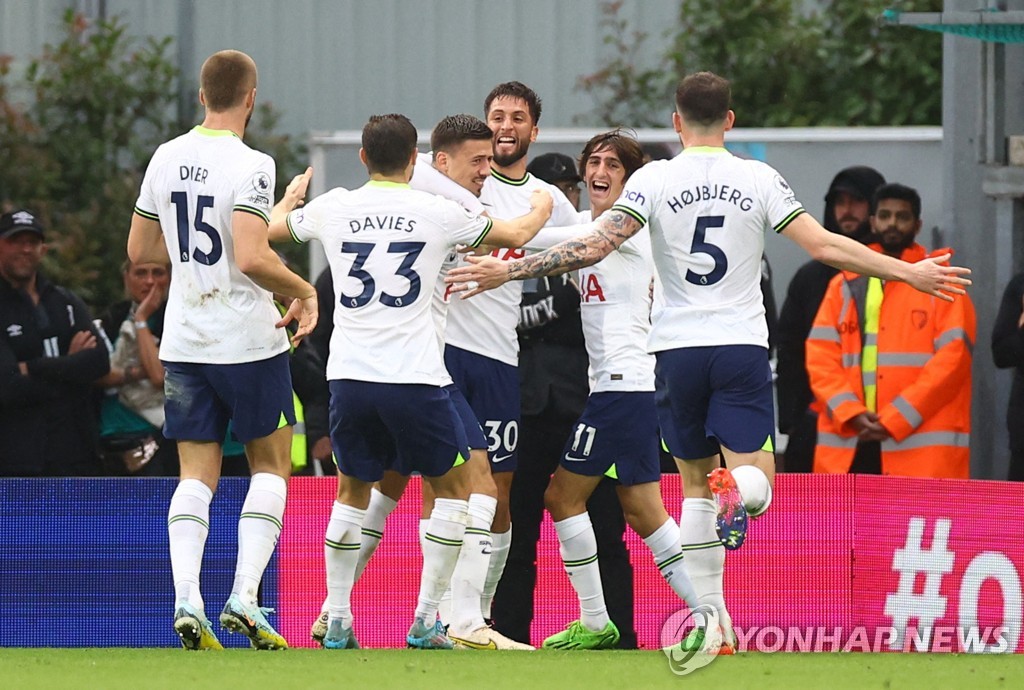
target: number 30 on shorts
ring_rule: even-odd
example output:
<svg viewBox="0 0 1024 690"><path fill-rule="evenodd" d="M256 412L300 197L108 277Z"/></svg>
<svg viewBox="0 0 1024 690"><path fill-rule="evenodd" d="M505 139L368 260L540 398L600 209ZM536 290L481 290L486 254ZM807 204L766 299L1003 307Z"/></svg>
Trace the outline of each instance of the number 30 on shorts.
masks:
<svg viewBox="0 0 1024 690"><path fill-rule="evenodd" d="M518 443L518 421L512 420L505 422L497 420L485 420L484 425L488 443L488 452L494 456L492 461L497 462L503 460L514 452Z"/></svg>

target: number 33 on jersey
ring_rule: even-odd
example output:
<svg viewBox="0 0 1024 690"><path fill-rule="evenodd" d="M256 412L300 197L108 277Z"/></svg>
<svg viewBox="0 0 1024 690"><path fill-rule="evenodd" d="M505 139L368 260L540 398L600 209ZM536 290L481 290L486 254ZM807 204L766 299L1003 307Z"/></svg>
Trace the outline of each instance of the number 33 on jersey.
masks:
<svg viewBox="0 0 1024 690"><path fill-rule="evenodd" d="M397 183L372 181L355 190L336 188L288 214L288 228L298 243L317 238L323 244L332 273L335 292L334 327L327 369L328 380L346 379L376 382L445 385L451 382L445 370L430 310L432 293L444 260L456 244L477 246L491 229L489 218L469 213L456 203Z"/></svg>

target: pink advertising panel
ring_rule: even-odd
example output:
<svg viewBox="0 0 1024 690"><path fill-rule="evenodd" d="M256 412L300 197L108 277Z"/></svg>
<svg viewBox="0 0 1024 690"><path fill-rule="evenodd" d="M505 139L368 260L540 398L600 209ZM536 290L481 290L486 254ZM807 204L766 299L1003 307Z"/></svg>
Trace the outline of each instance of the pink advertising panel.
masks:
<svg viewBox="0 0 1024 690"><path fill-rule="evenodd" d="M1020 651L1021 570L1024 565L1024 542L1018 537L1023 487L998 482L960 482L879 477L779 475L769 514L752 522L746 545L727 556L725 594L741 649L767 651L883 651L915 647L931 623L932 633L925 648L937 651ZM420 485L415 479L389 521L383 543L352 594L357 636L364 647L401 647L415 606L421 561L417 533L420 504ZM279 547L279 629L293 646L312 646L308 632L324 597L323 536L335 490L333 479L301 477L291 479L288 506ZM538 644L578 615L575 595L563 570L553 526L545 520L538 549L538 583L531 643ZM628 529L626 540L634 570L635 618L640 647L657 648L662 624L683 607L659 575L642 540ZM678 477L670 474L661 481L668 512L677 517L682 503Z"/></svg>
<svg viewBox="0 0 1024 690"><path fill-rule="evenodd" d="M984 481L912 479L862 476L856 479L854 530L853 626L865 626L868 631L882 629L883 649L946 652L1023 652L1020 638L1022 607L1021 576L1024 571L1024 541L1021 537L1023 487L1019 484Z"/></svg>

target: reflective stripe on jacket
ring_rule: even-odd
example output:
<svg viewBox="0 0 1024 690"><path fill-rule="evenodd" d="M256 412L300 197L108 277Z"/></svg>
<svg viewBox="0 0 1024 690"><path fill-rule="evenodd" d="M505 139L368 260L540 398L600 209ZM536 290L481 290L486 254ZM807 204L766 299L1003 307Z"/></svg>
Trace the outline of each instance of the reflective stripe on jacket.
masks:
<svg viewBox="0 0 1024 690"><path fill-rule="evenodd" d="M968 478L969 456L972 353L976 335L975 307L967 296L956 296L952 303L921 293L903 282L886 282L879 320L876 382L878 419L893 438L882 442L882 473L909 476ZM832 279L807 340L807 369L820 413L814 472L848 473L858 443L849 421L866 411L861 366L865 298L868 278L843 271ZM926 257L926 249L915 243L902 254L904 261L915 262ZM935 250L930 256L942 255L950 250ZM874 250L881 251L880 245L869 245Z"/></svg>

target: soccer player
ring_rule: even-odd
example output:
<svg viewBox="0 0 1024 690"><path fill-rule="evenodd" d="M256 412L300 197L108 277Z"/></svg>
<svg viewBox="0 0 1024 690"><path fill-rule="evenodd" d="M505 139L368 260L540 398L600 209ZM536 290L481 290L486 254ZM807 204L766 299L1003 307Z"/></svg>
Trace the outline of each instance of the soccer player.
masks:
<svg viewBox="0 0 1024 690"><path fill-rule="evenodd" d="M445 363L454 381L460 388L484 428L497 496L491 528L491 554L478 616L471 617L454 602L453 618L465 620L460 629L468 635L490 617L494 594L504 568L511 542L512 528L508 502L513 473L516 468L520 410L517 327L523 286L517 281L485 295L483 300L453 300L449 309L445 338ZM530 175L526 170L529 146L537 137L542 102L533 90L517 81L501 83L489 93L484 102L485 120L492 133L493 160L491 174L483 183L480 200L493 218L514 218L527 211L531 192L536 189L548 190L554 200L554 208L548 224L552 226L572 225L578 222L576 209L557 188ZM494 260L504 262L524 256L522 249L500 249L492 252Z"/></svg>
<svg viewBox="0 0 1024 690"><path fill-rule="evenodd" d="M684 567L678 524L667 514L660 493L660 468L656 409L654 359L646 350L651 304L650 285L653 275L649 235L637 233L600 262L579 272L582 323L590 362L591 393L546 492L544 502L553 519L565 568L579 599L581 616L563 631L544 640L544 647L563 649L613 649L620 635L607 612L597 560L597 543L586 502L605 475L618 480L617 492L627 521L648 545L663 577L692 610L699 603ZM636 140L616 130L592 137L583 148L580 163L592 208L579 215L583 223L609 210L631 175L643 165L643 151ZM545 229L527 244L527 249L546 248L579 232L578 227Z"/></svg>
<svg viewBox="0 0 1024 690"><path fill-rule="evenodd" d="M239 547L235 581L219 622L230 631L245 634L257 649L285 649L287 641L271 627L257 601L257 589L280 533L285 504L294 411L288 360L289 339L282 326L298 316L297 339L306 336L316 324L317 304L314 287L286 268L268 245L267 226L275 184L274 160L241 142L255 103L257 67L249 55L228 49L211 55L201 67L199 100L206 109L203 124L158 148L147 169L132 219L127 250L132 263L171 262L173 273L166 310L166 325L159 353L166 371L165 435L178 441L182 477L169 505L168 528L176 602L174 626L186 650L221 648L206 617L198 578L208 529L209 506L220 476L221 446L229 419L247 451L252 477L239 521ZM283 320L273 304L272 292L297 298ZM291 209L298 200L293 193L280 203Z"/></svg>
<svg viewBox="0 0 1024 690"><path fill-rule="evenodd" d="M487 455L488 444L474 413L456 385L446 387L463 423L470 449L466 467L470 482L468 534L453 573L451 591L444 594L455 607L445 612L442 598L442 622L451 624L450 632L459 645L471 649L533 650L531 646L510 640L483 623L480 611L480 599L487 573L491 548L490 529L497 499ZM432 156L420 155L409 184L415 189L431 191L437 188L475 215L486 211L478 198L485 180L490 176L492 155L492 132L484 122L470 115L454 115L443 118L434 128L431 138ZM396 506L408 483L408 476L387 469L378 487L373 488L363 525L355 577L357 581L382 539L387 518ZM440 347L444 348L443 338L448 307L448 288L440 273L431 304ZM329 604L325 599L321 614L311 627L311 638L322 644L328 628ZM430 487L426 483L420 533L422 542L433 504ZM541 226L532 213L510 221L512 225L534 232ZM522 233L508 233L515 247L521 244ZM457 254L453 251L446 259L445 266L452 266ZM492 231L487 242L497 244L501 237ZM437 185L437 178L455 183ZM272 238L279 229L272 221ZM499 220L494 223L499 229L507 223Z"/></svg>
<svg viewBox="0 0 1024 690"><path fill-rule="evenodd" d="M770 229L788 236L816 259L848 270L906 282L925 293L949 300L970 284L965 268L942 266L948 255L911 264L878 254L851 239L825 231L802 207L783 178L766 164L734 157L724 149L724 136L734 122L728 81L707 71L684 77L677 87L672 121L685 150L673 159L648 164L630 178L617 202L584 234L539 254L505 263L489 257L470 257L471 265L453 269L447 279L468 297L515 280L578 269L599 262L648 224L657 276L648 349L655 354L659 428L679 468L685 491L680 526L688 571L700 601L716 603L727 645L735 642L722 594L723 542L734 544L742 539L747 505L755 514L768 508L774 471L773 444L774 418L764 310L759 285L764 232ZM736 474L718 469L720 452ZM698 631L692 642L702 644L705 631Z"/></svg>
<svg viewBox="0 0 1024 690"><path fill-rule="evenodd" d="M532 196L530 231L468 212L453 201L409 188L408 184L416 159L416 129L403 115L373 116L363 130L360 154L371 180L358 190L335 189L287 216L287 228L298 242L316 238L324 244L334 279L336 301L333 332L327 371L331 394L332 441L339 463L338 495L325 536L329 614L324 646L330 649L357 648L350 599L360 549L361 533L373 483L380 480L387 466L403 474L420 471L437 496L426 531L420 597L406 643L413 648L449 649L453 646L436 617L437 606L459 557L468 517L469 474L465 461L469 449L463 422L445 387L450 383L431 310L431 291L423 289L424 280L437 282L444 259L458 243L475 247L485 240L513 246L527 241L550 213L550 197L540 192Z"/></svg>

